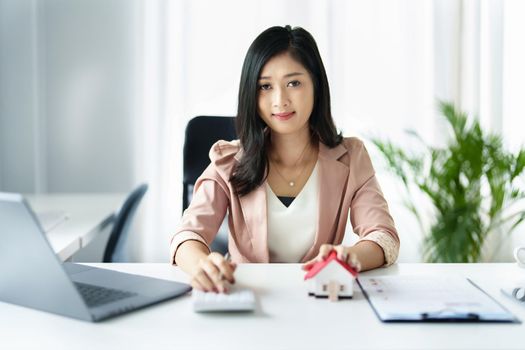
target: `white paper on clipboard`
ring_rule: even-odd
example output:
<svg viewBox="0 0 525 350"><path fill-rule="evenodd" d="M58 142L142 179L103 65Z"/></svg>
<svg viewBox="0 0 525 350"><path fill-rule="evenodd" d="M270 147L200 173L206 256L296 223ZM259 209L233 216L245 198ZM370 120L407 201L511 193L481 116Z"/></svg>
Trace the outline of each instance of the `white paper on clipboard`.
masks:
<svg viewBox="0 0 525 350"><path fill-rule="evenodd" d="M358 282L381 321L442 321L503 322L520 322L516 317L471 281L465 278L457 276L427 276L423 275L401 276L368 277L362 276L358 278Z"/></svg>

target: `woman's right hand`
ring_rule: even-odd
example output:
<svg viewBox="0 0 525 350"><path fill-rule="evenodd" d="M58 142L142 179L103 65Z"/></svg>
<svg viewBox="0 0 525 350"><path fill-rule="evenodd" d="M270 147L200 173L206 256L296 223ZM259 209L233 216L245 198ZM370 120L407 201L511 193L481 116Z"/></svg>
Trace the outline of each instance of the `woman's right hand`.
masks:
<svg viewBox="0 0 525 350"><path fill-rule="evenodd" d="M237 266L236 264L227 260L220 254L216 252L213 252L200 259L194 271L191 275L191 284L193 288L207 292L226 293L228 292L228 287L226 282L233 284L235 283L234 272Z"/></svg>

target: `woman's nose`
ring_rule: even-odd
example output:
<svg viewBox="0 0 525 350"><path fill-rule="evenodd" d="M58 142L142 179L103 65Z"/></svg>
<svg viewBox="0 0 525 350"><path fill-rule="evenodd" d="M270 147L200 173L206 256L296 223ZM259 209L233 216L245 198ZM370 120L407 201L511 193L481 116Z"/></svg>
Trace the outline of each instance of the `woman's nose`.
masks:
<svg viewBox="0 0 525 350"><path fill-rule="evenodd" d="M278 88L276 88L275 90L274 88L273 101L273 107L286 107L290 105L289 97L286 91L282 89Z"/></svg>

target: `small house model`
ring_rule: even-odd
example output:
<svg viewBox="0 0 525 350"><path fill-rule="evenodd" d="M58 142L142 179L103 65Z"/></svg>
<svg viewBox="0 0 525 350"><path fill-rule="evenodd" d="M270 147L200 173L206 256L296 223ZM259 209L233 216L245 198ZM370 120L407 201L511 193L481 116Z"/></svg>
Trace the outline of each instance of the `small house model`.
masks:
<svg viewBox="0 0 525 350"><path fill-rule="evenodd" d="M308 285L309 295L318 298L329 298L332 302L341 299L353 297L353 283L359 273L345 262L338 259L336 251L332 251L324 261L315 263L308 271L304 278Z"/></svg>

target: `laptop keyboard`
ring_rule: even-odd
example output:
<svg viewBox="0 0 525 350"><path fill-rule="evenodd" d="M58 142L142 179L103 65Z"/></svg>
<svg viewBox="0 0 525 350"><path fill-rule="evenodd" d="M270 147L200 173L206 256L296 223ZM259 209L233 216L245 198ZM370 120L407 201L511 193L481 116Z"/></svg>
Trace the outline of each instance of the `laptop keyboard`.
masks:
<svg viewBox="0 0 525 350"><path fill-rule="evenodd" d="M77 282L74 283L78 291L80 292L88 307L95 307L130 297L138 295L137 293L130 292L98 286Z"/></svg>

